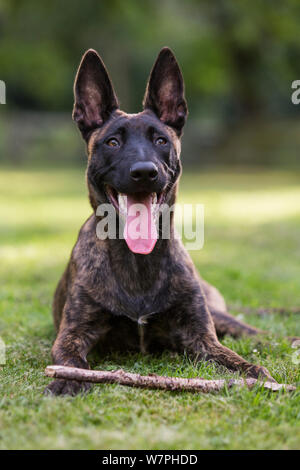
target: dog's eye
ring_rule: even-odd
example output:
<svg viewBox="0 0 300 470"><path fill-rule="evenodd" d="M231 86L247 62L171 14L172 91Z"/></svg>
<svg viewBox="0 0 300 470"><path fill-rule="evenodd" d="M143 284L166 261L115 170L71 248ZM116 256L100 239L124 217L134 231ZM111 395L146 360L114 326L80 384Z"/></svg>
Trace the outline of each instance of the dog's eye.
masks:
<svg viewBox="0 0 300 470"><path fill-rule="evenodd" d="M166 145L167 143L167 139L163 137L160 137L156 139L155 142L156 145Z"/></svg>
<svg viewBox="0 0 300 470"><path fill-rule="evenodd" d="M110 146L111 147L119 147L120 145L119 141L115 138L111 138L106 141L106 145Z"/></svg>

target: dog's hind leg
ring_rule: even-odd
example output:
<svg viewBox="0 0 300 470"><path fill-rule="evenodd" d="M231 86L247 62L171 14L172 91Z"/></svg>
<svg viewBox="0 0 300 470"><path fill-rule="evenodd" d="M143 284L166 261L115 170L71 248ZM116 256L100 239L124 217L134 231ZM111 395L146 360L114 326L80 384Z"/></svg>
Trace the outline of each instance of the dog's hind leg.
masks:
<svg viewBox="0 0 300 470"><path fill-rule="evenodd" d="M251 336L259 334L264 334L265 332L243 322L239 320L232 315L227 312L223 312L216 310L210 309L210 313L211 313L218 337L222 337L225 335L229 335L235 338L243 336Z"/></svg>
<svg viewBox="0 0 300 470"><path fill-rule="evenodd" d="M237 338L244 335L247 336L251 336L264 333L263 331L258 329L239 320L232 315L228 313L225 301L223 297L217 289L209 284L205 281L201 279L201 285L204 292L209 310L212 316L216 331L218 337L223 337L225 334Z"/></svg>
<svg viewBox="0 0 300 470"><path fill-rule="evenodd" d="M212 317L215 327L217 335L220 338L226 335L229 335L235 338L238 338L242 336L250 336L267 334L267 332L259 329L242 321L239 320L228 312L224 298L217 289L201 279L201 285L205 294L207 305ZM296 336L288 336L287 340L292 343L300 338Z"/></svg>

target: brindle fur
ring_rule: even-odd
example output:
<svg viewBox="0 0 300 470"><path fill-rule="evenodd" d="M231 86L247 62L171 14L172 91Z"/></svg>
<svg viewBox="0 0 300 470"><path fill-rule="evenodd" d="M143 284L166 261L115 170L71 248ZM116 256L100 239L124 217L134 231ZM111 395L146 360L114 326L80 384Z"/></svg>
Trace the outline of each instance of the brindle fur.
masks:
<svg viewBox="0 0 300 470"><path fill-rule="evenodd" d="M56 289L53 306L54 321L58 334L52 350L53 364L89 368L86 355L96 346L104 354L110 351L141 351L145 353L157 353L166 349L181 353L185 352L197 359L211 359L233 371L240 371L251 378L261 376L273 380L265 368L251 364L219 342L217 336L228 334L238 338L241 334L256 335L260 330L239 321L228 313L224 300L218 290L200 278L187 252L180 241L172 235L170 240L160 238L151 254L145 256L131 252L123 239L112 239L100 240L96 234L96 226L100 219L96 214L98 203L108 202L103 183L109 182L121 192L130 191L126 170L133 160L154 159L159 169L161 187L168 188L166 202L171 206L175 201L181 168L180 159L180 138L187 114L182 76L174 55L168 48L164 48L160 53L151 73L145 96L143 113L129 115L119 110L118 102L104 65L95 51L89 50L83 57L75 82L75 102L73 116L87 144L88 155L87 182L91 204L94 212L81 229L67 268ZM124 144L124 153L113 156L103 146L104 139L121 126L126 135L133 136L133 142ZM48 386L46 391L55 394L74 394L89 388L89 384L57 379ZM163 153L149 144L148 133L150 128L167 137L169 142L167 150Z"/></svg>

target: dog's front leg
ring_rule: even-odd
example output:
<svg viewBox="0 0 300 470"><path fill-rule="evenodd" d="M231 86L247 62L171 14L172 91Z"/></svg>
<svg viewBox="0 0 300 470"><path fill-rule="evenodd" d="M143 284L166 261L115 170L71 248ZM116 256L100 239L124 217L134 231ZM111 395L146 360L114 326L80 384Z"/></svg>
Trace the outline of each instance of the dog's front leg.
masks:
<svg viewBox="0 0 300 470"><path fill-rule="evenodd" d="M243 373L248 377L275 382L276 382L266 368L262 366L251 364L236 353L228 348L222 345L217 339L209 337L205 337L201 343L200 347L195 346L198 352L198 348L203 354L203 358L207 360L213 360L231 370L235 371L239 371Z"/></svg>
<svg viewBox="0 0 300 470"><path fill-rule="evenodd" d="M89 365L87 359L87 355L99 340L99 339L107 330L104 317L93 307L83 303L77 299L68 299L63 312L62 320L57 337L52 349L52 354L53 364L60 365L83 368L89 369ZM45 394L62 395L75 395L79 393L88 391L91 386L91 383L79 382L72 380L56 379L47 386L45 390Z"/></svg>
<svg viewBox="0 0 300 470"><path fill-rule="evenodd" d="M182 345L188 354L199 359L212 360L220 364L233 371L239 371L243 373L248 377L266 379L269 381L276 382L272 377L267 369L261 366L252 364L248 362L236 353L223 345L218 341L213 321L204 299L200 296L191 302L189 308L185 308L183 312L181 312L179 321L180 327L177 331L179 331L182 341Z"/></svg>

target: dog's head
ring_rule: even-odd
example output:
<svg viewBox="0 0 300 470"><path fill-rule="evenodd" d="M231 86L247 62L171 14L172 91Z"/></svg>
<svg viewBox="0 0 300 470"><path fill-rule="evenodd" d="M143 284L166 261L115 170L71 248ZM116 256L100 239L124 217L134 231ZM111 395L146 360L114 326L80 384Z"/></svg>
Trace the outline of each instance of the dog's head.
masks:
<svg viewBox="0 0 300 470"><path fill-rule="evenodd" d="M174 204L178 179L181 173L180 154L180 140L187 115L187 107L184 95L184 85L182 75L174 55L170 49L164 47L159 54L151 72L147 86L143 104L144 110L137 114L128 114L120 110L112 84L102 60L94 50L89 50L84 54L76 76L74 88L75 101L73 113L73 118L76 122L87 145L88 157L87 180L91 202L94 209L100 204L110 202L115 208L118 214L122 213L127 218L133 204L142 204L145 208L141 223L145 223L151 232L148 240L139 243L125 237L129 248L134 252L148 254L155 246L154 221L161 204Z"/></svg>

